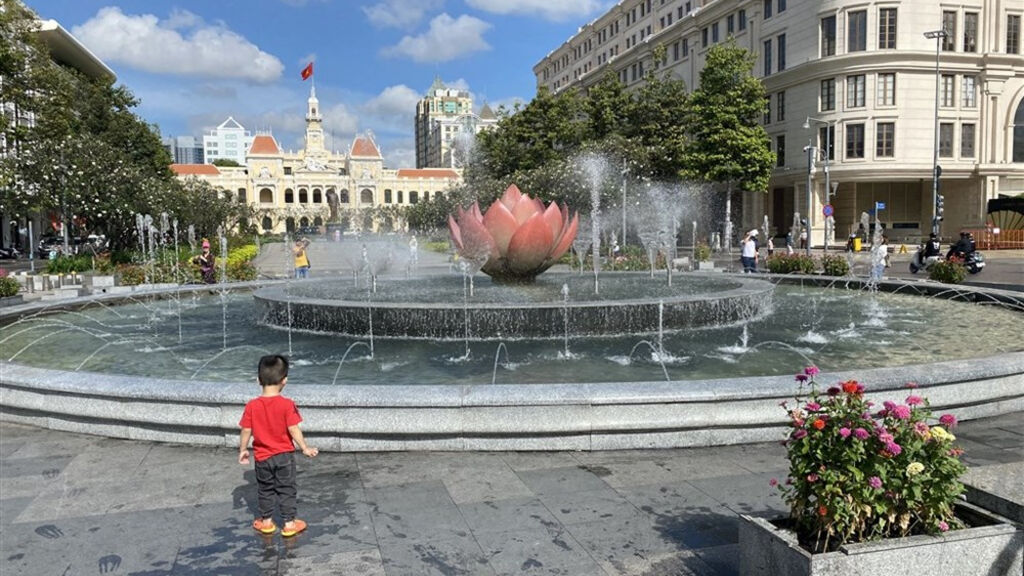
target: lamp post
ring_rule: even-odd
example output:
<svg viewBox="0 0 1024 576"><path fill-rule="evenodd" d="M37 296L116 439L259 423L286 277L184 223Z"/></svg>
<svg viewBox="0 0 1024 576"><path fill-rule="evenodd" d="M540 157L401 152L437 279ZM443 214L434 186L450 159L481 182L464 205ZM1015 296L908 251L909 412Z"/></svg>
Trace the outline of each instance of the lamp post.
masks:
<svg viewBox="0 0 1024 576"><path fill-rule="evenodd" d="M804 149L808 155L808 161L806 191L806 213L804 219L804 229L806 234L805 253L809 258L811 255L811 219L812 203L811 190L813 183L813 175L814 159L817 151L817 147L813 146L811 139L808 144Z"/></svg>
<svg viewBox="0 0 1024 576"><path fill-rule="evenodd" d="M824 191L825 189L824 200L825 204L829 204L832 194L830 184L830 156L832 149L832 143L831 138L833 130L834 121L829 121L807 116L803 125L804 130L811 128L811 121L826 125L826 143L823 156L824 158L824 170L825 176ZM827 254L828 240L827 229L824 233L824 249ZM808 206L810 210L810 204ZM808 239L808 245L810 244Z"/></svg>
<svg viewBox="0 0 1024 576"><path fill-rule="evenodd" d="M926 32L923 35L928 39L936 39L935 94L933 169L933 199L932 206L933 210L932 223L932 233L938 235L939 231L939 218L937 213L937 209L940 171L938 163L939 147L939 114L940 92L940 52L942 40L948 36L947 30L942 29L938 30Z"/></svg>

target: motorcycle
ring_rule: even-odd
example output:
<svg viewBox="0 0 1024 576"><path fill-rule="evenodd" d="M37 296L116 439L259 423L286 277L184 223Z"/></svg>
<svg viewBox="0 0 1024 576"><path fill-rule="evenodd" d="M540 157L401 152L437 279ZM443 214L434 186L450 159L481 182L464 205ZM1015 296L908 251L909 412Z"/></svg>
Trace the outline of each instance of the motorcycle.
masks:
<svg viewBox="0 0 1024 576"><path fill-rule="evenodd" d="M961 261L970 274L978 274L985 266L985 257L979 252L973 251L966 254L962 252L956 252L953 256Z"/></svg>
<svg viewBox="0 0 1024 576"><path fill-rule="evenodd" d="M21 257L21 253L14 247L10 247L8 248L0 248L0 259L18 260Z"/></svg>
<svg viewBox="0 0 1024 576"><path fill-rule="evenodd" d="M937 255L926 257L923 256L924 251L923 246L915 252L909 264L909 271L913 274L915 274L921 270L929 271L935 263L941 260L941 256Z"/></svg>

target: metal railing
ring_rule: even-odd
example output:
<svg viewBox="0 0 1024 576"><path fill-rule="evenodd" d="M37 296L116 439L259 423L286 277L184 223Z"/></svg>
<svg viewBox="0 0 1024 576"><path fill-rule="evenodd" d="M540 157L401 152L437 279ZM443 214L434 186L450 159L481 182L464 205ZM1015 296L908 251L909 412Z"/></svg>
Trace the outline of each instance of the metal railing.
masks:
<svg viewBox="0 0 1024 576"><path fill-rule="evenodd" d="M976 229L963 229L962 232L971 232L974 236L976 245L979 250L994 250L1017 249L1024 249L1024 230L1019 229L1011 230L1001 230L999 234L994 234L991 229L984 228Z"/></svg>

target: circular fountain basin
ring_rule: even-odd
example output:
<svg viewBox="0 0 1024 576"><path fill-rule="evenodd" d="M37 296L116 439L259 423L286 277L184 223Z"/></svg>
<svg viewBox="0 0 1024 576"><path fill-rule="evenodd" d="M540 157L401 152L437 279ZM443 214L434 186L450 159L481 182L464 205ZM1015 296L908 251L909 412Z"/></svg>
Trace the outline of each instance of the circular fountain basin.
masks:
<svg viewBox="0 0 1024 576"><path fill-rule="evenodd" d="M569 330L574 337L656 333L660 330L694 329L749 321L769 313L774 285L765 281L742 277L691 275L677 277L670 287L665 279L638 273L607 275L600 279L599 294L594 293L593 279L587 276L547 274L531 284L507 285L477 277L470 297L464 278L449 276L380 281L376 290L354 287L339 279L279 285L254 292L258 323L281 328L362 337L372 334L376 337L480 340L517 338L562 338Z"/></svg>

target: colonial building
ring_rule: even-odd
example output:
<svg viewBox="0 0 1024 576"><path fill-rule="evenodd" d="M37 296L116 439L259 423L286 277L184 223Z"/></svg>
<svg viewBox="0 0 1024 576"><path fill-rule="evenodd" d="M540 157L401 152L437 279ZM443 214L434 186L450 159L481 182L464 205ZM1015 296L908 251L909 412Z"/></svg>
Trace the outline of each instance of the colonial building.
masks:
<svg viewBox="0 0 1024 576"><path fill-rule="evenodd" d="M427 94L418 102L415 121L416 155L417 168L436 167L462 167L467 160L469 145L473 137L481 131L495 127L498 121L492 109L485 103L478 114L473 112L473 101L468 91L448 88L436 77Z"/></svg>
<svg viewBox="0 0 1024 576"><path fill-rule="evenodd" d="M346 154L326 149L319 102L313 88L308 99L304 148L296 152L285 152L271 134L257 134L245 154L241 167L219 167L208 164L174 164L171 168L181 178L198 177L241 202L249 203L257 214L259 227L266 232L290 231L303 226L318 226L331 222L341 222L345 227L364 230L402 227L401 208L442 195L452 186L461 182L461 171L453 169L388 169L371 133L355 136Z"/></svg>
<svg viewBox="0 0 1024 576"><path fill-rule="evenodd" d="M645 74L656 67L696 87L709 48L730 38L757 56L754 72L763 81L771 100L763 120L778 159L767 193L747 193L742 204L743 225L752 228L767 214L776 233L784 233L795 212L807 213L807 181L810 172L812 241L819 245L824 239L823 205L833 205L837 237L855 229L861 214L884 204L881 218L896 238L914 239L930 232L933 214L932 188L933 156L937 148L946 213L941 232L948 237L962 227L979 227L985 224L987 200L1024 193L1024 61L1021 36L1022 3L999 0L742 0L622 0L534 66L537 84L556 91L575 86L585 89L610 71L631 88L643 83ZM653 62L658 45L666 48L662 62ZM828 176L831 199L826 192L826 167Z"/></svg>

